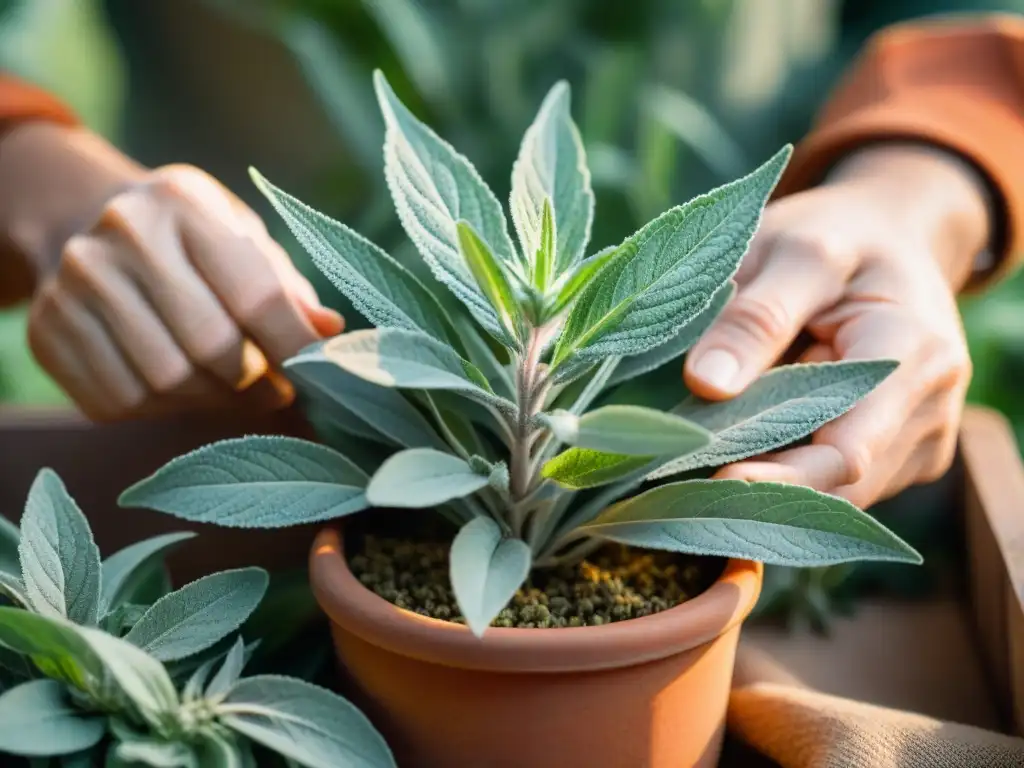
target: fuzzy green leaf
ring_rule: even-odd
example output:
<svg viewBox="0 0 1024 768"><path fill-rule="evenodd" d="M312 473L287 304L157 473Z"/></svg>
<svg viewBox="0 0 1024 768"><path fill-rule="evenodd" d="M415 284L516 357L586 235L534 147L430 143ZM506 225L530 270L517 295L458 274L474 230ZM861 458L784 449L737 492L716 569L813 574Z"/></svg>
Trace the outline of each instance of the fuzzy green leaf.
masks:
<svg viewBox="0 0 1024 768"><path fill-rule="evenodd" d="M611 355L641 354L658 346L697 317L736 270L759 223L763 208L786 164L791 151L788 145L753 173L662 214L624 242L616 251L614 257L582 291L572 308L555 349L552 363L556 366L571 358L598 359Z"/></svg>
<svg viewBox="0 0 1024 768"><path fill-rule="evenodd" d="M38 474L30 490L21 524L22 534L19 552L26 595L33 609L46 615L66 617L76 623L93 626L97 623L100 594L100 556L87 520L67 492L61 480L52 470L43 469Z"/></svg>
<svg viewBox="0 0 1024 768"><path fill-rule="evenodd" d="M582 258L589 239L594 212L594 197L582 139L570 115L570 90L567 83L559 82L547 94L534 121L526 131L512 173L511 212L523 254L530 257L543 251L544 211L546 204L554 215L554 229L557 233L557 242L553 252L546 255L554 258L549 276L561 275Z"/></svg>
<svg viewBox="0 0 1024 768"><path fill-rule="evenodd" d="M376 245L344 225L317 211L276 187L253 169L249 169L253 180L309 254L317 268L352 302L356 309L375 327L391 327L422 331L443 342L457 343L446 313L434 296L415 276Z"/></svg>
<svg viewBox="0 0 1024 768"><path fill-rule="evenodd" d="M604 485L626 477L652 462L653 456L629 456L582 448L572 448L547 461L542 470L543 477L550 479L562 486L574 490L579 490Z"/></svg>
<svg viewBox="0 0 1024 768"><path fill-rule="evenodd" d="M513 289L499 262L495 258L481 238L466 221L461 220L456 223L460 251L480 289L488 299L498 317L499 321L510 337L521 343L525 336L522 314Z"/></svg>
<svg viewBox="0 0 1024 768"><path fill-rule="evenodd" d="M103 664L82 637L83 628L78 627L61 617L52 617L9 606L0 606L0 644L29 658L48 677L62 681L83 691L94 690L104 676Z"/></svg>
<svg viewBox="0 0 1024 768"><path fill-rule="evenodd" d="M488 485L488 474L476 472L466 461L454 455L429 449L412 449L397 453L385 461L371 479L367 491L367 499L375 507L424 508L436 506L450 500L467 496Z"/></svg>
<svg viewBox="0 0 1024 768"><path fill-rule="evenodd" d="M669 413L633 405L609 405L589 412L580 417L565 411L558 411L545 418L560 441L583 448L632 456L684 455L705 446L710 442L711 436L708 431L692 422Z"/></svg>
<svg viewBox="0 0 1024 768"><path fill-rule="evenodd" d="M204 734L202 741L196 748L198 754L197 764L203 768L246 768L246 758L240 746L233 740L214 731Z"/></svg>
<svg viewBox="0 0 1024 768"><path fill-rule="evenodd" d="M542 296L546 293L551 282L555 269L554 263L557 256L557 238L550 198L544 198L541 217L540 242L535 252L533 268L533 285Z"/></svg>
<svg viewBox="0 0 1024 768"><path fill-rule="evenodd" d="M749 483L737 480L694 480L664 485L614 505L578 529L584 533L628 545L679 552L751 559L772 564L807 567L862 560L921 563L920 555L888 529L845 500L804 487L777 483Z"/></svg>
<svg viewBox="0 0 1024 768"><path fill-rule="evenodd" d="M479 517L463 525L452 543L450 557L450 581L460 609L474 634L480 637L498 614L509 602L526 579L531 566L531 552L526 543L518 539L505 538L497 524L491 518Z"/></svg>
<svg viewBox="0 0 1024 768"><path fill-rule="evenodd" d="M175 741L165 741L158 738L148 738L144 736L117 743L112 749L120 766L146 766L153 768L206 768L206 764L199 763L193 750L187 743Z"/></svg>
<svg viewBox="0 0 1024 768"><path fill-rule="evenodd" d="M623 382L648 373L681 356L693 346L708 329L735 294L736 284L731 281L715 293L710 304L668 341L642 354L626 357L620 361L608 382L607 387L613 387Z"/></svg>
<svg viewBox="0 0 1024 768"><path fill-rule="evenodd" d="M14 601L19 605L26 608L30 606L26 593L24 584L18 576L0 571L0 596L4 596Z"/></svg>
<svg viewBox="0 0 1024 768"><path fill-rule="evenodd" d="M20 532L18 526L0 514L0 572L20 577L21 571L18 549L20 541Z"/></svg>
<svg viewBox="0 0 1024 768"><path fill-rule="evenodd" d="M205 697L210 700L219 700L226 696L239 679L245 665L246 658L244 642L240 636L235 644L224 659L220 667L205 689Z"/></svg>
<svg viewBox="0 0 1024 768"><path fill-rule="evenodd" d="M100 716L90 715L72 706L68 699L64 685L54 680L34 680L10 689L0 697L0 752L24 756L51 756L71 754L93 747L101 740L106 730L105 719Z"/></svg>
<svg viewBox="0 0 1024 768"><path fill-rule="evenodd" d="M191 656L210 647L236 630L257 607L267 588L268 578L266 572L258 568L246 568L217 573L201 578L158 600L139 620L124 638L161 661L174 661Z"/></svg>
<svg viewBox="0 0 1024 768"><path fill-rule="evenodd" d="M505 410L515 409L512 404L492 392L487 381L476 367L463 359L452 349L423 334L393 329L372 329L349 332L335 338L323 346L323 355L350 373L380 386L402 389L450 390L487 405L493 405Z"/></svg>
<svg viewBox="0 0 1024 768"><path fill-rule="evenodd" d="M365 427L382 435L385 443L405 447L443 447L443 442L422 414L399 392L369 382L345 370L326 357L323 352L324 342L319 342L285 363L285 369L299 385L316 391L324 400L329 401L332 412L339 410Z"/></svg>
<svg viewBox="0 0 1024 768"><path fill-rule="evenodd" d="M119 500L119 506L149 508L192 521L241 528L277 528L337 518L366 508L365 492L366 474L341 454L329 448L302 440L283 437L250 436L217 442L177 458L123 493Z"/></svg>
<svg viewBox="0 0 1024 768"><path fill-rule="evenodd" d="M649 475L651 479L665 477L701 467L720 466L777 449L811 434L821 426L846 412L894 371L898 364L892 361L851 361L783 366L767 372L736 398L712 404L691 396L672 411L699 424L713 433L713 440L706 448L663 464Z"/></svg>
<svg viewBox="0 0 1024 768"><path fill-rule="evenodd" d="M132 602L134 590L151 578L153 569L164 569L164 557L169 549L186 540L193 538L196 534L187 531L167 534L146 539L124 548L102 562L101 573L101 599L100 614L104 615L124 602Z"/></svg>
<svg viewBox="0 0 1024 768"><path fill-rule="evenodd" d="M385 175L402 225L437 279L448 287L467 307L480 324L497 339L511 342L489 302L479 289L460 253L456 223L460 219L466 220L480 236L497 259L509 268L519 265L500 203L467 160L416 118L398 99L380 71L374 73L374 84L386 126L385 145Z"/></svg>
<svg viewBox="0 0 1024 768"><path fill-rule="evenodd" d="M386 743L364 715L350 703L333 693L300 680L274 676L256 676L240 680L217 710L220 722L229 728L268 748L309 768L393 768L396 764Z"/></svg>
<svg viewBox="0 0 1024 768"><path fill-rule="evenodd" d="M593 281L596 277L616 256L621 246L609 246L578 264L575 269L564 281L554 302L549 311L550 316L556 316L573 304L583 289Z"/></svg>

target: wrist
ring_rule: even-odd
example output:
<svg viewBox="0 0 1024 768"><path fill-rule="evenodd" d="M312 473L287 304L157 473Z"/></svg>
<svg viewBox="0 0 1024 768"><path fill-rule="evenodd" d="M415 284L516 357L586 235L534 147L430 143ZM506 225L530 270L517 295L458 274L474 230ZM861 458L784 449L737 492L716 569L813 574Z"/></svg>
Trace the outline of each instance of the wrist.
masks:
<svg viewBox="0 0 1024 768"><path fill-rule="evenodd" d="M0 248L0 274L7 285L0 292L0 300L12 301L24 297L57 264L64 242L74 234L91 226L108 200L119 191L144 179L145 170L102 139L84 129L41 122L18 124L0 135Z"/></svg>
<svg viewBox="0 0 1024 768"><path fill-rule="evenodd" d="M826 183L855 185L863 191L873 203L881 204L899 232L926 244L952 287L958 291L968 282L979 259L990 245L992 225L991 207L988 190L982 177L969 163L942 149L919 144L887 143L863 148L849 155L834 168Z"/></svg>

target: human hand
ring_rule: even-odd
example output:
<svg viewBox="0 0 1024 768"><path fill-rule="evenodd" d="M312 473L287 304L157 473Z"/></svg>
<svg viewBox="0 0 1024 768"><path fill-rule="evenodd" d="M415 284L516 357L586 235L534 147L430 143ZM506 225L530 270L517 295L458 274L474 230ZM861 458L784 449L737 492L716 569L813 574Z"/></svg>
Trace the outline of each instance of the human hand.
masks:
<svg viewBox="0 0 1024 768"><path fill-rule="evenodd" d="M736 277L740 291L687 357L683 371L688 388L701 397L718 400L735 396L776 362L803 332L813 340L801 359L805 362L882 358L898 360L898 369L854 409L820 429L806 445L724 467L716 476L757 481L779 481L806 485L866 507L916 483L938 479L951 465L971 367L955 297L988 239L988 216L982 186L961 162L934 150L908 146L887 146L864 150L848 159L824 185L772 202Z"/></svg>
<svg viewBox="0 0 1024 768"><path fill-rule="evenodd" d="M260 218L209 175L191 166L171 166L135 174L98 205L98 214L63 242L56 262L41 278L32 300L28 332L30 345L39 362L91 419L106 420L184 410L234 407L276 408L287 404L295 396L289 384L275 369L282 360L321 337L340 333L342 326L340 315L321 306L312 286L294 267L284 250L270 238Z"/></svg>

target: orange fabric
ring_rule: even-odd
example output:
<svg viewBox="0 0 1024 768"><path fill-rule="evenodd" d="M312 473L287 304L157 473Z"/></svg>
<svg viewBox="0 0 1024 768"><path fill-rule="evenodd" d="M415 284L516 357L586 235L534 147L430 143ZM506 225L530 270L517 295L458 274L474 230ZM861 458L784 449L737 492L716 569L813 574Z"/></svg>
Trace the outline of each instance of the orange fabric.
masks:
<svg viewBox="0 0 1024 768"><path fill-rule="evenodd" d="M77 120L72 111L59 100L42 90L0 73L0 128L11 122L34 119L43 120L68 125L76 124Z"/></svg>
<svg viewBox="0 0 1024 768"><path fill-rule="evenodd" d="M1024 16L990 15L978 19L921 22L890 27L872 38L819 116L817 126L797 148L778 193L790 193L817 184L835 162L858 146L886 138L920 140L945 147L972 162L986 177L997 196L995 243L1001 273L1019 258L1024 241Z"/></svg>

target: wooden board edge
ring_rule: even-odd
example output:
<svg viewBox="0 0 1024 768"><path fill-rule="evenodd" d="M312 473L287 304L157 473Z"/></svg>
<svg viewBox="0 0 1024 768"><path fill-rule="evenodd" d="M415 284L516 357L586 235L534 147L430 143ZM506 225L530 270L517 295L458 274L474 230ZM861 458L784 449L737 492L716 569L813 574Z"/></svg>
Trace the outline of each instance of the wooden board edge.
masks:
<svg viewBox="0 0 1024 768"><path fill-rule="evenodd" d="M964 464L966 484L964 504L968 541L972 603L971 607L990 677L1007 720L1019 733L1024 734L1024 637L1018 636L1024 626L1024 466L1010 424L1001 414L985 408L969 407L965 412L960 435L960 449Z"/></svg>

